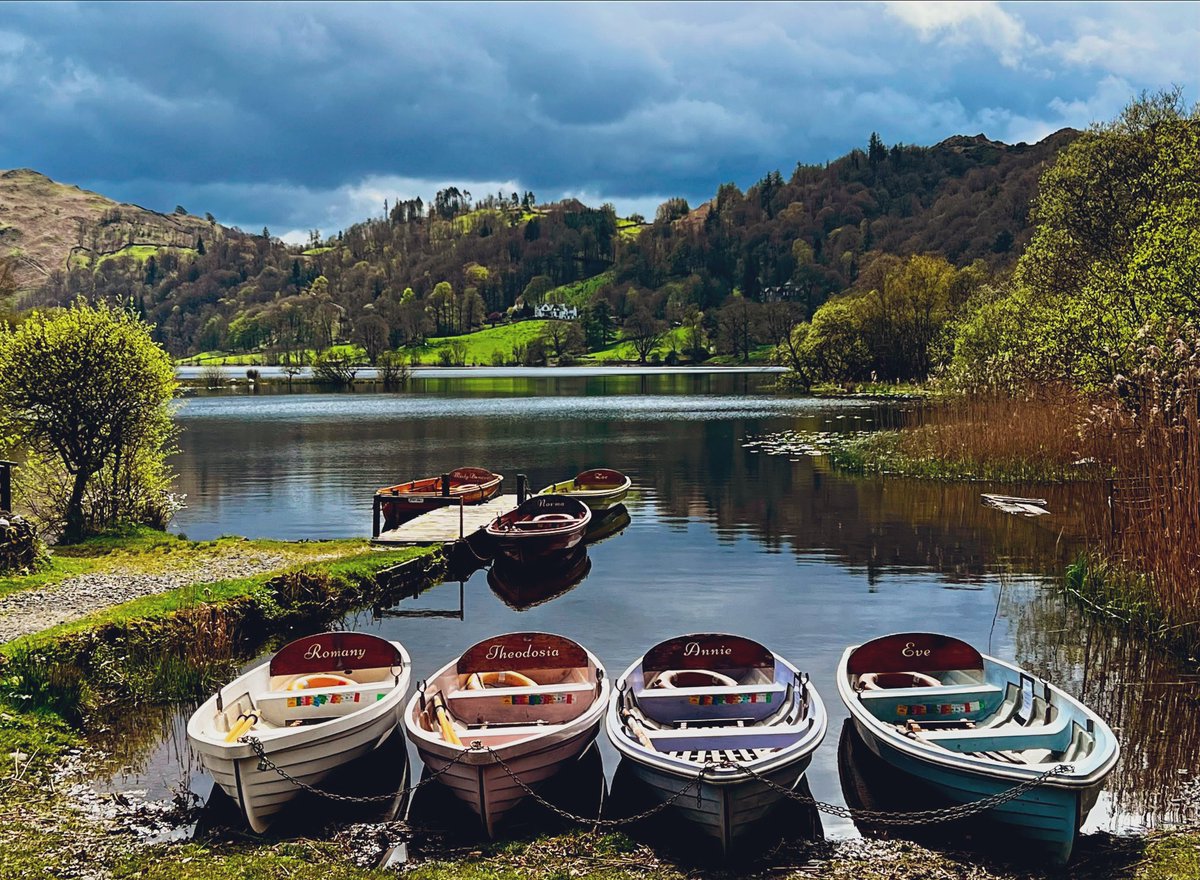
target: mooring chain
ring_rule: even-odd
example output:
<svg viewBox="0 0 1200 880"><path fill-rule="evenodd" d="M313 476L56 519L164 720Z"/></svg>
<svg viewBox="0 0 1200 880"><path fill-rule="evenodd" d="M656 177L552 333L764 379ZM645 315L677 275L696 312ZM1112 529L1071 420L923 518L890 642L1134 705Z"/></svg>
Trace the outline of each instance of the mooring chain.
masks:
<svg viewBox="0 0 1200 880"><path fill-rule="evenodd" d="M407 796L436 779L465 759L469 752L462 752L440 769L431 772L429 776L406 788L402 788L394 792L380 795L354 796L330 792L311 785L290 775L267 757L264 746L256 737L248 735L240 738L239 742L248 744L259 759L259 769L265 771L270 770L302 790L330 800L349 803L376 803L393 800Z"/></svg>
<svg viewBox="0 0 1200 880"><path fill-rule="evenodd" d="M1021 783L978 800L955 806L919 811L903 812L899 813L857 809L819 801L812 797L798 793L777 783L749 767L724 758L719 766L738 769L775 791L796 802L812 807L831 815L871 824L904 826L934 824L969 817L1012 801L1045 783L1052 777L1072 772L1073 768L1071 764L1059 764Z"/></svg>
<svg viewBox="0 0 1200 880"><path fill-rule="evenodd" d="M259 769L272 771L299 788L321 797L346 803L375 803L407 796L444 774L472 753L485 751L517 786L538 803L565 820L604 828L613 828L645 820L665 810L695 790L699 801L705 773L715 768L730 768L739 770L790 800L838 817L871 824L908 826L934 824L969 817L1017 799L1056 776L1072 772L1072 764L1060 764L1014 786L970 803L928 810L897 813L857 809L821 801L783 786L751 768L726 758L717 764L710 762L702 766L697 776L669 797L641 813L621 818L588 817L571 813L545 798L518 776L495 750L476 741L446 764L415 784L392 793L369 796L352 796L325 791L293 777L269 759L260 740L250 735L241 737L238 741L248 744L259 759Z"/></svg>
<svg viewBox="0 0 1200 880"><path fill-rule="evenodd" d="M516 775L503 759L490 747L473 742L472 749L483 748L489 753L505 773L529 796L542 806L564 819L581 824L586 824L602 828L613 828L631 824L651 817L665 810L689 793L692 789L696 790L697 800L700 801L700 790L705 772L717 766L710 763L704 765L697 776L684 787L660 803L640 813L626 817L616 818L585 817L571 813L546 799Z"/></svg>

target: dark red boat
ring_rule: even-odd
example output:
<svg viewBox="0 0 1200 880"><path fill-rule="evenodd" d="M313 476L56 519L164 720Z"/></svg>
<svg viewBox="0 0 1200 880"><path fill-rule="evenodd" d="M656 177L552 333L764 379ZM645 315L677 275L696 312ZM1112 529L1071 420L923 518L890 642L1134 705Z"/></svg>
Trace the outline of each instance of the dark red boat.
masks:
<svg viewBox="0 0 1200 880"><path fill-rule="evenodd" d="M590 509L581 502L572 498L540 494L527 500L512 511L498 517L486 526L486 532L492 542L495 554L520 563L530 563L569 551L581 542L592 517Z"/></svg>
<svg viewBox="0 0 1200 880"><path fill-rule="evenodd" d="M393 528L417 515L446 505L446 499L462 499L463 503L470 505L483 503L495 497L501 490L503 476L478 467L460 467L450 472L446 481L441 476L419 479L377 490L376 497L381 503L385 530Z"/></svg>

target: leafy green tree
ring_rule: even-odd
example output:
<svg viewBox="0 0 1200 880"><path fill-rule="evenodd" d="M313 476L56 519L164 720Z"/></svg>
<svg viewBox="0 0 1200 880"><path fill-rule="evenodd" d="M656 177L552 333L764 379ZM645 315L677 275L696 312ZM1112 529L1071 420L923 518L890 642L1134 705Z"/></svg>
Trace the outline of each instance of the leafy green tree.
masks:
<svg viewBox="0 0 1200 880"><path fill-rule="evenodd" d="M609 303L604 298L598 298L585 310L581 322L586 345L590 349L596 349L601 348L608 344L614 336L616 328Z"/></svg>
<svg viewBox="0 0 1200 880"><path fill-rule="evenodd" d="M71 542L125 520L146 521L156 519L148 506L163 507L170 482L165 463L174 435L169 406L177 385L171 359L151 338L151 328L126 311L106 305L77 304L65 310L32 313L16 328L0 330L0 436L7 448L21 447L44 466L39 472L51 480L57 473L65 476L66 497L52 506L61 513L62 537Z"/></svg>

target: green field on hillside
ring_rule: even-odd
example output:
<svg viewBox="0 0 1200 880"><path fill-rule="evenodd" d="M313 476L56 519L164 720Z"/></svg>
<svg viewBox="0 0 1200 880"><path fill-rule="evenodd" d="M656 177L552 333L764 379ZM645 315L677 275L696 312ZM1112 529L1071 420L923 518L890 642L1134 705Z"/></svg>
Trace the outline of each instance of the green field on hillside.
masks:
<svg viewBox="0 0 1200 880"><path fill-rule="evenodd" d="M545 294L543 301L551 303L560 302L584 308L592 294L605 285L613 282L616 273L610 270L589 278L553 288Z"/></svg>
<svg viewBox="0 0 1200 880"><path fill-rule="evenodd" d="M502 354L506 361L511 360L514 346L527 344L541 335L549 320L528 320L510 324L504 324L457 336L428 338L424 345L400 349L407 360L415 353L423 364L439 365L439 350L457 341L465 346L465 365L491 365L496 352Z"/></svg>

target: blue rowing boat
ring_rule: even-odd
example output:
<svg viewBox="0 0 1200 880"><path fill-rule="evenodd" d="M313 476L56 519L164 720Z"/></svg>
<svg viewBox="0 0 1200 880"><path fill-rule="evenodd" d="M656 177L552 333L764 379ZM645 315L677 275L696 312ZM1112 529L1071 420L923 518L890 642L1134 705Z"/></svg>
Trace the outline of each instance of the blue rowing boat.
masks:
<svg viewBox="0 0 1200 880"><path fill-rule="evenodd" d="M1119 756L1119 745L1110 727L1096 714L1062 690L1016 666L982 654L968 644L948 636L926 633L906 633L882 637L847 650L839 663L837 685L859 735L872 752L951 804L968 804L1031 782L1063 764L1059 771L1011 800L988 808L983 816L1014 831L1054 862L1065 864L1069 859L1080 828Z"/></svg>

